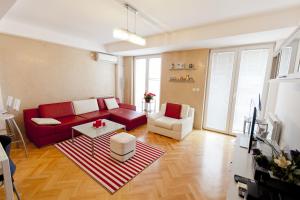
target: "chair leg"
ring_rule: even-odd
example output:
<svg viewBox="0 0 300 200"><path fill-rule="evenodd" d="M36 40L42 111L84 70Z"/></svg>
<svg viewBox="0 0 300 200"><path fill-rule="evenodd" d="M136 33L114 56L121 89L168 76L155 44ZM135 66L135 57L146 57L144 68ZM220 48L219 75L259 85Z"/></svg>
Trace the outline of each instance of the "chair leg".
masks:
<svg viewBox="0 0 300 200"><path fill-rule="evenodd" d="M12 119L12 121L14 125L17 130L18 133L23 145L25 152L27 158L28 158L28 154L26 145L21 132L17 124L16 123L15 119Z"/></svg>
<svg viewBox="0 0 300 200"><path fill-rule="evenodd" d="M14 182L13 184L13 190L15 193L17 197L17 200L20 200L20 197L18 192L16 188Z"/></svg>

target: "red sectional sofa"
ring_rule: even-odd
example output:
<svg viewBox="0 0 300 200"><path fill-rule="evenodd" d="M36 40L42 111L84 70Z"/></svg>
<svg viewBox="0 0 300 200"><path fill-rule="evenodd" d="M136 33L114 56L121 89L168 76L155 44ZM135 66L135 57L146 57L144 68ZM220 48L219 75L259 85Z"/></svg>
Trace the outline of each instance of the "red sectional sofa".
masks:
<svg viewBox="0 0 300 200"><path fill-rule="evenodd" d="M122 124L126 126L126 130L130 130L139 126L147 123L147 119L145 114L136 111L136 107L132 105L121 103L118 98L116 98L119 108L110 110L108 110L105 104L104 99L106 98L97 98L99 110L78 115L75 114L74 106L72 102L65 102L49 104L44 104L39 106L38 108L26 109L23 111L24 117L24 122L27 136L29 140L39 147L55 143L71 138L71 127L81 124L97 120L98 119L108 119ZM58 125L39 125L35 123L31 120L33 118L52 118L56 119L62 123Z"/></svg>

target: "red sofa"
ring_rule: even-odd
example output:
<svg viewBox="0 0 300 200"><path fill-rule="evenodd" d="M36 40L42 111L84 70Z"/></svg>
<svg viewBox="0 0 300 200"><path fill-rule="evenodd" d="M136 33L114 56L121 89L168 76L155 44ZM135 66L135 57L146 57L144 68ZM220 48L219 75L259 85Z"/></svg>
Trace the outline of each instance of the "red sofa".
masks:
<svg viewBox="0 0 300 200"><path fill-rule="evenodd" d="M99 110L97 111L76 115L74 109L72 102L65 102L49 104L44 104L39 106L38 108L26 109L23 111L26 134L29 140L39 147L55 143L71 138L71 127L81 124L97 120L98 119L108 119L124 125L126 126L126 130L130 130L148 122L145 113L140 113L136 111L136 107L132 105L121 103L117 97L116 99L119 105L119 108L111 110L108 110L106 106L103 98L97 98ZM52 118L56 119L61 122L61 124L52 126L50 125L39 125L35 123L31 120L33 118Z"/></svg>

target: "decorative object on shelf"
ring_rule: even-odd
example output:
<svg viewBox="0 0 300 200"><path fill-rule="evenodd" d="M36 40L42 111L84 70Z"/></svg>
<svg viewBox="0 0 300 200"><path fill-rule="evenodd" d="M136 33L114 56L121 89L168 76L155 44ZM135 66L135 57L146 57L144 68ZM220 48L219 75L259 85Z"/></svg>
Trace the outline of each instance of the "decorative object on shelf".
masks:
<svg viewBox="0 0 300 200"><path fill-rule="evenodd" d="M174 76L171 76L169 80L170 81L186 82L194 82L194 80L188 73L185 77L183 76L178 77Z"/></svg>
<svg viewBox="0 0 300 200"><path fill-rule="evenodd" d="M173 63L169 65L169 69L172 70L191 70L195 69L194 65L192 64L175 64Z"/></svg>
<svg viewBox="0 0 300 200"><path fill-rule="evenodd" d="M169 69L174 69L175 68L175 64L173 63L169 65Z"/></svg>
<svg viewBox="0 0 300 200"><path fill-rule="evenodd" d="M147 92L149 93L145 92L144 95L144 99L146 103L150 103L150 101L155 97L153 96L157 96L155 94L151 93Z"/></svg>

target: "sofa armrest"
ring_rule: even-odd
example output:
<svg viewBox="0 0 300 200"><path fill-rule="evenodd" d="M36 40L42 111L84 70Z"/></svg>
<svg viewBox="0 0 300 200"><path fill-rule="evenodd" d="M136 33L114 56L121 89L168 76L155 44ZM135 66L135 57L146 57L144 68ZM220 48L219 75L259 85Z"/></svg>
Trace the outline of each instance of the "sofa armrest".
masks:
<svg viewBox="0 0 300 200"><path fill-rule="evenodd" d="M36 131L36 127L34 123L31 119L34 118L38 118L39 116L39 112L38 108L35 108L31 109L24 109L23 112L23 117L24 121L25 131L26 134L28 139L32 141L34 136L34 134Z"/></svg>
<svg viewBox="0 0 300 200"><path fill-rule="evenodd" d="M119 107L121 108L128 109L136 111L136 106L134 105L132 105L124 103L119 103Z"/></svg>
<svg viewBox="0 0 300 200"><path fill-rule="evenodd" d="M148 115L148 124L153 124L154 121L159 118L165 115L161 112L157 112L159 113L155 113Z"/></svg>
<svg viewBox="0 0 300 200"><path fill-rule="evenodd" d="M23 112L24 122L26 123L27 121L31 121L31 118L38 118L39 116L39 112L38 108L35 108L31 109L24 109Z"/></svg>
<svg viewBox="0 0 300 200"><path fill-rule="evenodd" d="M188 118L180 119L175 123L174 122L173 128L174 126L174 130L179 131L184 134L189 132L193 130L193 128L194 118L192 117L186 117Z"/></svg>

